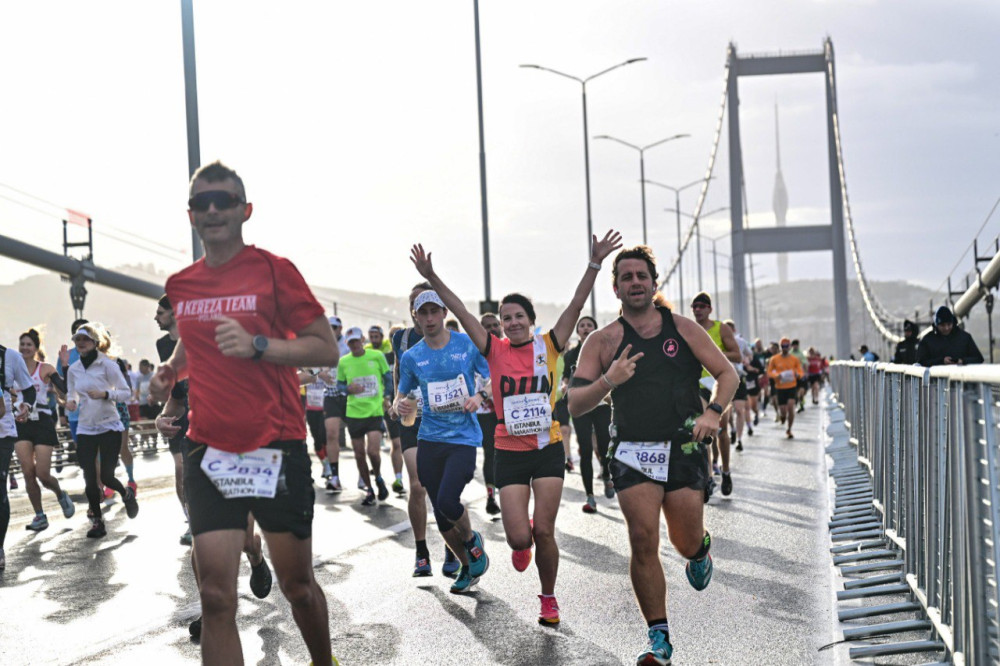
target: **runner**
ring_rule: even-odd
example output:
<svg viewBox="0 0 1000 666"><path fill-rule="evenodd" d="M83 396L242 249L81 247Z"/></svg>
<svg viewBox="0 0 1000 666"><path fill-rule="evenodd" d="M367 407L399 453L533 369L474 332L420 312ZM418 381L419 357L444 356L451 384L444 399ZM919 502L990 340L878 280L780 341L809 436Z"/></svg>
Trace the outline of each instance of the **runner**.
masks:
<svg viewBox="0 0 1000 666"><path fill-rule="evenodd" d="M733 320L727 319L724 323L731 331L737 344L741 358L740 363L733 363L740 378L740 384L733 399L732 404L730 423L731 431L731 439L736 441L736 451L743 451L742 436L745 426L749 436L753 436L753 428L748 416L748 405L749 389L747 379L748 372L747 367L752 359L752 352L749 344L737 331Z"/></svg>
<svg viewBox="0 0 1000 666"><path fill-rule="evenodd" d="M393 391L390 370L382 352L364 348L362 329L354 327L347 330L344 336L350 351L348 356L340 359L337 377L338 390L347 394L346 422L351 439L360 478L364 483L366 496L361 503L366 506L376 505L376 496L370 477L374 475L378 491L378 501L384 501L390 493L381 475L381 448L385 402L392 399Z"/></svg>
<svg viewBox="0 0 1000 666"><path fill-rule="evenodd" d="M392 419L386 414L384 418L384 429L390 441L390 457L395 479L392 484L392 490L400 496L404 495L406 491L402 479L403 461L398 420ZM394 354L391 341L384 336L383 329L377 325L372 325L368 332L369 343L365 345L365 349L371 349L379 351L383 354L390 369L394 367ZM392 393L394 386L387 386L388 393ZM391 400L388 401L391 407Z"/></svg>
<svg viewBox="0 0 1000 666"><path fill-rule="evenodd" d="M808 351L808 372L807 381L811 391L812 399L812 404L819 405L819 393L822 386L825 373L829 364L816 348L810 347Z"/></svg>
<svg viewBox="0 0 1000 666"><path fill-rule="evenodd" d="M735 370L701 326L671 311L655 292L657 276L655 261L649 247L639 246L620 251L614 259L613 282L615 293L621 301L622 313L618 320L591 334L582 350L570 391L570 411L575 417L598 407L610 390L614 406L615 433L611 474L628 527L631 550L630 575L639 606L647 625L648 646L635 660L640 666L669 665L673 649L670 642L666 603L666 587L659 549L660 515L666 517L668 536L679 554L689 560L686 569L688 581L696 590L706 589L712 578L711 538L704 526L703 492L708 482L708 453L703 441L719 432L721 415L739 383ZM716 381L704 411L699 397L698 382L704 366Z"/></svg>
<svg viewBox="0 0 1000 666"><path fill-rule="evenodd" d="M133 490L122 485L114 475L121 449L121 433L124 427L115 404L129 399L130 391L124 376L116 362L107 356L112 340L99 324L84 324L73 337L80 358L68 369L66 410L75 411L79 405L80 412L77 430L78 462L84 474L86 493L92 515L92 522L87 538L100 538L107 535L101 509L101 493L98 487L97 458L100 457L100 479L104 486L118 492L122 497L128 518L135 518L139 508Z"/></svg>
<svg viewBox="0 0 1000 666"><path fill-rule="evenodd" d="M295 367L336 365L338 358L337 346L323 310L291 262L244 243L242 227L252 213L241 178L232 170L216 161L197 170L190 185L189 217L205 248L205 257L168 279L166 292L176 314L180 338L170 359L160 366L150 388L154 400L165 401L177 380L188 378L191 410L184 475L202 601L202 656L204 663L242 664L242 653L236 619L238 566L251 511L263 530L279 582L314 663L329 664L332 660L326 599L313 574L311 542L314 495L305 438L305 415L298 393Z"/></svg>
<svg viewBox="0 0 1000 666"><path fill-rule="evenodd" d="M433 575L426 540L427 510L426 506L427 494L420 482L417 467L417 450L420 426L422 421L422 394L416 391L416 414L412 424L408 426L399 420L401 447L410 485L410 494L408 500L408 515L414 536L416 551L416 562L413 577L423 577ZM414 306L415 300L420 293L432 290L428 282L422 282L412 288L409 297L410 316L413 326L399 331L390 338L394 354L394 382L396 386L396 395L399 396L400 361L403 354L423 339L423 335ZM441 571L446 577L456 578L460 567L460 561L446 544L445 549L445 557ZM390 410L390 418L398 420L398 416L393 406Z"/></svg>
<svg viewBox="0 0 1000 666"><path fill-rule="evenodd" d="M705 330L716 345L731 363L737 363L741 361L740 351L732 330L721 322L710 318L713 310L711 297L705 292L701 292L692 299L691 308L696 322ZM721 474L721 490L723 495L728 497L732 492L733 486L730 469L731 440L729 426L732 410L727 407L720 420L721 430L713 445L713 471L717 474ZM702 371L701 397L707 406L709 402L710 392L714 381L708 369ZM703 501L707 502L714 482L710 482Z"/></svg>
<svg viewBox="0 0 1000 666"><path fill-rule="evenodd" d="M804 374L799 377L797 388L797 395L798 407L797 412L800 413L805 410L805 396L808 390L808 382ZM808 357L800 350L800 342L797 338L791 341L791 347L790 354L797 358L804 373L808 366Z"/></svg>
<svg viewBox="0 0 1000 666"><path fill-rule="evenodd" d="M607 398L589 412L573 419L573 423L580 451L580 468L587 499L583 507L584 513L597 513L596 500L593 488L593 461L596 442L596 450L601 469L601 477L604 484L604 493L607 499L613 498L615 493L608 466L607 456L610 440L611 409L610 398ZM564 353L565 365L563 375L563 382L568 389L577 366L580 352L590 334L597 329L597 321L589 316L583 316L577 324L576 331L580 340L578 345Z"/></svg>
<svg viewBox="0 0 1000 666"><path fill-rule="evenodd" d="M498 421L492 398L484 401L477 411L477 416L483 435L482 445L484 454L483 459L483 474L487 492L486 510L489 515L494 516L501 514L501 510L497 500L497 495L495 483L495 432ZM499 318L495 313L487 313L480 316L480 323L487 332L499 339L504 339L503 329ZM477 393L482 390L486 390L490 383L488 378L477 377Z"/></svg>
<svg viewBox="0 0 1000 666"><path fill-rule="evenodd" d="M765 367L757 350L762 348L759 337L755 342L749 361L743 365L747 373L745 380L747 388L748 414L748 425L750 421L750 415L752 412L752 424L756 426L759 422L760 406L760 396L767 386ZM742 446L738 445L737 450L742 450ZM748 433L753 433L752 428Z"/></svg>
<svg viewBox="0 0 1000 666"><path fill-rule="evenodd" d="M42 352L39 333L34 329L30 329L19 338L19 350L25 363L35 391L34 407L27 419L16 424L17 438L15 449L24 478L28 497L36 516L25 528L37 532L48 528L48 520L43 508L39 482L54 493L66 519L75 514L75 506L67 493L61 489L58 480L51 475L51 462L54 449L59 443L48 398L50 382L60 393L65 393L66 386L52 365L40 361L39 357Z"/></svg>
<svg viewBox="0 0 1000 666"><path fill-rule="evenodd" d="M67 378L68 368L79 359L79 355L74 344L71 348L64 344L60 348L57 361L57 370L65 381ZM79 415L77 411L65 409L65 416L72 440L75 446L77 440L76 435ZM72 338L80 327L88 323L88 320L80 318L74 321L70 332Z"/></svg>
<svg viewBox="0 0 1000 666"><path fill-rule="evenodd" d="M481 445L482 435L474 413L486 398L483 393L473 393L476 373L488 377L489 371L484 360L467 335L452 331L443 325L447 310L435 291L422 291L414 299L416 318L425 337L401 356L399 369L400 375L395 410L406 423L417 414L417 392L426 407L421 420L416 457L418 478L430 497L438 526L447 544L462 564L450 592L457 594L468 593L489 567L489 559L485 552L482 536L471 529L469 514L461 501L461 493L473 477L476 465L476 449Z"/></svg>
<svg viewBox="0 0 1000 666"><path fill-rule="evenodd" d="M498 420L496 435L496 483L500 490L502 518L507 541L513 551L512 560L517 571L524 571L530 562L532 544L537 547L536 563L541 585L539 622L544 625L559 624L559 608L554 592L560 553L555 540L555 522L562 494L565 457L560 437L560 425L554 413L558 358L592 289L603 259L620 246L620 235L612 229L600 241L593 236L591 259L569 305L546 335L534 335L535 311L529 299L519 294L509 294L501 300L500 315L506 338L502 340L490 335L435 272L430 255L420 245L414 246L412 259L421 275L427 279L468 332L472 341L489 363L495 408ZM529 502L534 492L534 517L529 517Z"/></svg>
<svg viewBox="0 0 1000 666"><path fill-rule="evenodd" d="M298 376L300 383L304 388L306 423L313 440L314 450L323 467L322 478L329 479L332 475L332 470L327 455L327 436L325 424L324 413L325 383L318 376L323 368L303 368L299 370Z"/></svg>
<svg viewBox="0 0 1000 666"><path fill-rule="evenodd" d="M786 435L789 440L793 438L792 429L796 411L795 405L798 400L799 383L804 375L802 367L798 359L790 353L791 343L787 337L783 337L780 342L780 353L771 357L768 362L767 371L768 376L774 380L776 389L775 402L781 423L787 423Z"/></svg>
<svg viewBox="0 0 1000 666"><path fill-rule="evenodd" d="M330 494L338 494L343 491L339 475L339 461L343 423L347 405L347 396L337 388L337 366L328 369L319 371L317 377L325 385L324 404L324 418L327 446L327 459L330 465L330 476L327 480L326 491ZM345 358L351 353L342 334L343 325L339 316L335 315L328 318L328 322L338 345L339 358Z"/></svg>
<svg viewBox="0 0 1000 666"><path fill-rule="evenodd" d="M11 460L17 438L17 421L26 422L36 401L36 391L22 356L18 351L0 345L0 403L0 570L5 569L6 563L4 545L10 518L10 507L8 495L8 477ZM22 400L16 412L13 406L10 390L20 391Z"/></svg>

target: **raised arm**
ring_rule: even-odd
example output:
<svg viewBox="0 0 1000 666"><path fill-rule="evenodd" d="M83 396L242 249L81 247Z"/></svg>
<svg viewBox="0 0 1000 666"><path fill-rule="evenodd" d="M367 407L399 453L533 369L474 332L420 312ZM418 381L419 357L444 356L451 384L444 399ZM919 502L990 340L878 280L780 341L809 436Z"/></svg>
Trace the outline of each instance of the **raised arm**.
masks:
<svg viewBox="0 0 1000 666"><path fill-rule="evenodd" d="M432 263L432 253L426 252L421 244L415 244L411 251L411 259L418 271L432 286L444 303L446 308L455 315L480 352L485 352L489 334L483 327L477 317L469 312L457 295L451 290L435 272Z"/></svg>
<svg viewBox="0 0 1000 666"><path fill-rule="evenodd" d="M609 230L599 242L595 234L592 238L592 248L590 261L577 287L572 299L557 321L553 329L558 344L564 347L572 334L588 297L593 289L596 278L600 271L602 261L612 252L622 246L620 233L614 230Z"/></svg>

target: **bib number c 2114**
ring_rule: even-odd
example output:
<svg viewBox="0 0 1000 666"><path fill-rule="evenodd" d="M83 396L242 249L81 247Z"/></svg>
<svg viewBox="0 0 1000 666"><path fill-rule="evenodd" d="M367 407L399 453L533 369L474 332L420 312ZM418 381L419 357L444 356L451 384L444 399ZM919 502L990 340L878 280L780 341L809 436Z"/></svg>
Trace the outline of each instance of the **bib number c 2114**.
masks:
<svg viewBox="0 0 1000 666"><path fill-rule="evenodd" d="M550 429L552 424L552 416L548 393L531 393L529 394L507 396L503 398L504 418L504 424L508 434L515 436L523 436L539 434Z"/></svg>
<svg viewBox="0 0 1000 666"><path fill-rule="evenodd" d="M240 454L222 451L208 446L201 463L201 468L225 498L254 497L271 498L275 496L281 471L283 452L280 450L263 448L256 451Z"/></svg>
<svg viewBox="0 0 1000 666"><path fill-rule="evenodd" d="M614 454L614 458L651 479L664 483L668 481L669 466L671 446L671 442L631 442L623 441L618 443Z"/></svg>

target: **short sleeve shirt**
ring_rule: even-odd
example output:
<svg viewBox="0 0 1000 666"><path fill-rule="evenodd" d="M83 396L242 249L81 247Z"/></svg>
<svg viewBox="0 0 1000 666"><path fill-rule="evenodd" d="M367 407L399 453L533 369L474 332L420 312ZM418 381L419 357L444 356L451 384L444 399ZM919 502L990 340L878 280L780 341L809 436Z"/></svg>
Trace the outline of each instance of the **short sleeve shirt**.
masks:
<svg viewBox="0 0 1000 666"><path fill-rule="evenodd" d="M203 259L168 278L166 288L185 348L189 372L190 426L188 437L227 452L250 452L277 440L305 440L305 420L296 368L250 359L223 356L214 340L220 316L235 319L251 334L280 339L295 339L295 333L324 315L324 311L291 261L248 245L223 266L209 267Z"/></svg>
<svg viewBox="0 0 1000 666"><path fill-rule="evenodd" d="M383 416L384 376L389 370L387 362L382 352L366 348L362 356L349 355L340 359L336 381L363 385L363 392L355 394L348 394L346 416L350 418L361 418Z"/></svg>
<svg viewBox="0 0 1000 666"><path fill-rule="evenodd" d="M530 342L515 347L508 338L500 339L489 336L485 356L490 368L494 404L498 422L495 435L495 445L497 449L516 451L530 451L561 442L560 423L553 418L548 430L532 435L513 436L508 433L505 423L505 400L515 395L546 394L551 415L557 399L558 363L560 359L561 350L551 331L543 335L535 335Z"/></svg>
<svg viewBox="0 0 1000 666"><path fill-rule="evenodd" d="M459 383L464 387L465 395L472 396L475 390L475 374L489 377L489 369L485 360L468 335L451 331L449 341L443 349L432 349L422 340L403 354L400 361L399 393L408 393L417 388L421 391L424 407L418 436L421 441L482 446L482 433L476 415L462 411L436 411L432 406L436 402L430 399L432 394L440 398L442 388Z"/></svg>

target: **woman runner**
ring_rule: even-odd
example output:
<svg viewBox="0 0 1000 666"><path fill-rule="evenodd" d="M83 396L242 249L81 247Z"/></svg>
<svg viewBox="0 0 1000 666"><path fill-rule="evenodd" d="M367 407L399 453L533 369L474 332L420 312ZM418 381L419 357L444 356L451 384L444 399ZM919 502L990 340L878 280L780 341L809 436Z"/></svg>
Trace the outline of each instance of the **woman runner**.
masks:
<svg viewBox="0 0 1000 666"><path fill-rule="evenodd" d="M71 499L51 474L52 453L59 443L48 397L50 383L58 391L65 393L65 384L52 365L40 361L41 343L39 333L33 328L20 335L19 350L24 359L36 392L35 405L27 420L17 423L17 439L15 449L24 477L27 494L36 515L26 529L37 532L46 529L49 524L43 508L39 482L54 493L66 518L72 517L76 511Z"/></svg>
<svg viewBox="0 0 1000 666"><path fill-rule="evenodd" d="M414 246L412 259L421 275L427 279L441 297L449 311L456 316L489 365L495 409L498 421L495 436L495 483L500 492L501 516L508 544L513 549L512 560L517 571L524 571L530 562L533 542L537 547L536 563L541 584L539 624L551 626L559 623L559 610L554 591L560 554L554 536L554 525L561 498L565 471L565 456L560 436L560 424L553 417L557 378L555 370L558 358L593 287L603 259L620 246L620 234L612 230L601 240L593 237L591 259L568 307L548 334L534 335L535 311L530 300L519 294L509 294L502 299L499 313L506 338L499 339L489 333L434 271L430 255L420 245ZM532 491L535 497L533 522L527 511Z"/></svg>

